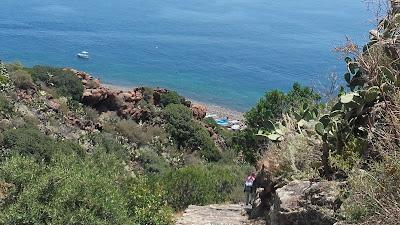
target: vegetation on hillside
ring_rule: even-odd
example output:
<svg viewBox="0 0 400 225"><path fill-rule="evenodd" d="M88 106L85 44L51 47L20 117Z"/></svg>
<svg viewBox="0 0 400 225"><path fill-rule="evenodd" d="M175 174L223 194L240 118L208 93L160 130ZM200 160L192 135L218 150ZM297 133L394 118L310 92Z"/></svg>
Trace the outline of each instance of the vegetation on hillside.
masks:
<svg viewBox="0 0 400 225"><path fill-rule="evenodd" d="M141 122L134 118L122 118L114 112L102 112L81 103L84 88L80 79L72 71L46 66L36 66L28 69L18 63L6 64L1 63L0 130L0 224L172 224L173 220L173 211L181 211L191 204L206 204L229 201L240 202L242 198L242 178L252 169L246 164L237 164L240 160L240 155L230 150L230 147L221 148L210 136L210 129L227 137L229 132L207 122L195 120L186 100L174 92L160 95L160 106L154 106L153 91L145 88L143 99L137 106L152 108L152 117Z"/></svg>
<svg viewBox="0 0 400 225"><path fill-rule="evenodd" d="M343 80L345 84L329 102L322 102L320 95L314 89L295 83L287 93L277 90L269 90L251 110L245 114L246 129L236 132L221 128L211 119L199 120L195 119L187 101L175 92L166 92L154 99L154 90L144 87L143 98L136 107L152 112L143 120L131 117L121 117L117 112L98 110L82 103L84 88L80 79L72 71L46 66L25 67L18 63L0 64L0 224L173 224L173 214L192 204L199 205L229 201L234 202L242 201L242 178L252 170L251 165L263 165L271 175L284 183L294 180L332 180L344 183L339 207L336 211L336 219L356 224L399 224L400 200L399 186L400 170L399 146L400 114L400 71L398 37L400 22L400 13L393 9L388 16L381 20L376 31L371 32L371 40L361 49L351 42L339 49L346 54L344 58L347 69Z"/></svg>
<svg viewBox="0 0 400 225"><path fill-rule="evenodd" d="M360 50L352 41L337 49L345 54L345 62L348 70L344 75L345 87L341 87L337 97L322 105L318 102L319 96L310 89L295 86L288 94L275 90L268 92L253 109L246 114L248 129L236 135L234 139L237 148L251 162L257 161L267 169L273 176L286 182L297 179L316 180L324 179L347 183L342 191L341 207L337 211L337 219L358 224L399 224L400 200L398 180L400 175L399 164L399 101L400 93L399 84L400 72L398 38L400 13L393 9L388 16L382 19L377 30L371 31L371 40Z"/></svg>

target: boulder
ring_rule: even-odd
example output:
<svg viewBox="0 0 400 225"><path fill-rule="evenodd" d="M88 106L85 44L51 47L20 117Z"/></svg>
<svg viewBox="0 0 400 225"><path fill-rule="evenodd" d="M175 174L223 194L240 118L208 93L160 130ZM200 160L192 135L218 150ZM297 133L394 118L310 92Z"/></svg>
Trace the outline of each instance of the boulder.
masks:
<svg viewBox="0 0 400 225"><path fill-rule="evenodd" d="M59 111L61 105L60 104L57 100L53 99L51 99L46 102L46 103L48 107L49 108L55 111Z"/></svg>
<svg viewBox="0 0 400 225"><path fill-rule="evenodd" d="M311 182L309 181L293 181L288 184L276 190L273 202L269 216L270 216L271 225L334 225L337 221L334 217L335 212L340 206L339 195L343 183L332 181Z"/></svg>
<svg viewBox="0 0 400 225"><path fill-rule="evenodd" d="M204 106L197 104L193 104L191 107L191 109L193 113L194 118L198 119L199 120L203 119L204 118L205 118L207 112L207 108Z"/></svg>

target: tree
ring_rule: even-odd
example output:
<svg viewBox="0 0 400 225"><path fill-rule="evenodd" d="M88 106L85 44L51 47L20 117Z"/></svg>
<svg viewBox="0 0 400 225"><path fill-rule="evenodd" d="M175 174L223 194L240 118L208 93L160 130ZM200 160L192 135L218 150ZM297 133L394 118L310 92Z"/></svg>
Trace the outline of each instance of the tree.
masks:
<svg viewBox="0 0 400 225"><path fill-rule="evenodd" d="M245 115L246 122L249 127L258 128L265 127L269 120L275 120L281 117L282 113L287 109L288 104L286 94L281 91L277 90L273 90L266 93L264 97L260 99L256 106L255 106L248 112Z"/></svg>
<svg viewBox="0 0 400 225"><path fill-rule="evenodd" d="M251 110L245 114L245 117L247 125L252 128L261 128L266 127L269 121L275 121L281 118L283 113L290 113L297 110L305 104L312 105L316 105L319 100L321 99L320 95L310 88L308 87L303 87L297 82L293 84L293 85L291 90L286 94L283 92L278 90L274 90L268 91Z"/></svg>
<svg viewBox="0 0 400 225"><path fill-rule="evenodd" d="M220 153L209 135L208 131L198 122L193 120L192 112L189 108L181 104L170 104L164 109L163 116L167 123L167 130L170 134L175 140L179 148L184 149L189 149L193 151L198 151L205 158L210 161L218 161L221 157Z"/></svg>

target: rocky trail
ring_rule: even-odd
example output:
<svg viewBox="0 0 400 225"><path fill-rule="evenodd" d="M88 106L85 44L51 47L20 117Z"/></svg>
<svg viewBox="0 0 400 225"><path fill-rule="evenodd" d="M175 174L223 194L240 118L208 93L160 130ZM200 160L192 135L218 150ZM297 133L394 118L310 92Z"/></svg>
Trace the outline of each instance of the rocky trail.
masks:
<svg viewBox="0 0 400 225"><path fill-rule="evenodd" d="M176 225L257 225L266 224L259 221L252 221L248 219L245 209L243 205L235 204L227 204L223 205L219 205L197 206L190 206L185 211L182 217L178 219Z"/></svg>

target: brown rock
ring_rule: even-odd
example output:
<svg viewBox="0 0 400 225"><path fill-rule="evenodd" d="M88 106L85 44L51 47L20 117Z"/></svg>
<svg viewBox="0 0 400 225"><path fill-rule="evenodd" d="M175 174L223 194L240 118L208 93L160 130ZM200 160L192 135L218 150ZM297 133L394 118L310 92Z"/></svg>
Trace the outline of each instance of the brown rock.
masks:
<svg viewBox="0 0 400 225"><path fill-rule="evenodd" d="M192 105L191 109L193 113L193 115L196 119L200 120L204 118L205 118L206 114L207 114L207 110L206 107L198 104L193 104L195 105Z"/></svg>
<svg viewBox="0 0 400 225"><path fill-rule="evenodd" d="M339 208L339 197L342 183L331 181L324 181L315 183L308 181L293 181L288 184L276 190L275 200L270 214L271 224L282 225L332 225L337 221L334 216L334 212Z"/></svg>
<svg viewBox="0 0 400 225"><path fill-rule="evenodd" d="M51 109L55 111L59 111L60 107L60 103L56 100L54 99L49 100L47 102L47 106Z"/></svg>

